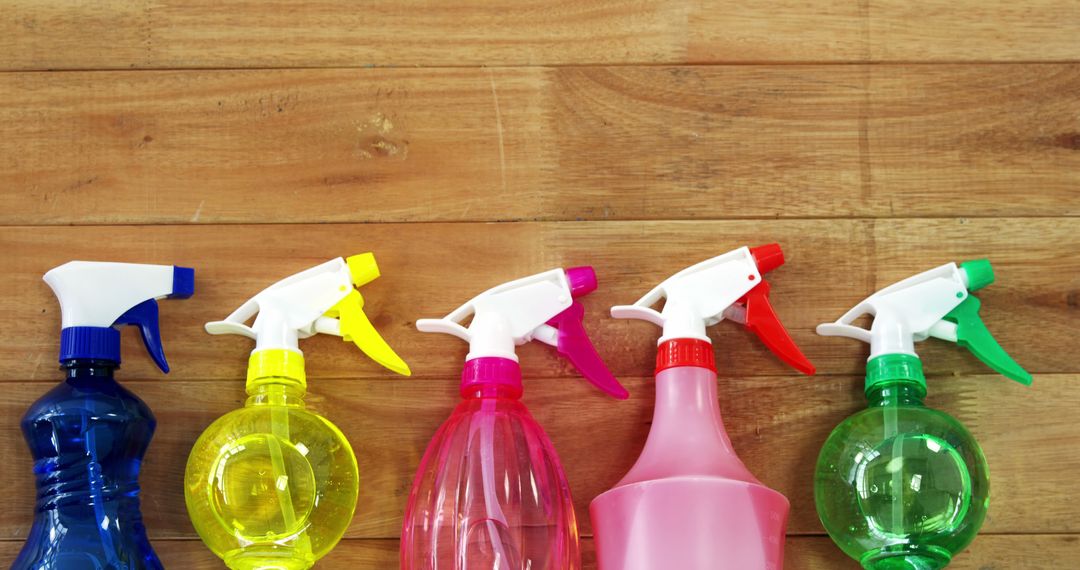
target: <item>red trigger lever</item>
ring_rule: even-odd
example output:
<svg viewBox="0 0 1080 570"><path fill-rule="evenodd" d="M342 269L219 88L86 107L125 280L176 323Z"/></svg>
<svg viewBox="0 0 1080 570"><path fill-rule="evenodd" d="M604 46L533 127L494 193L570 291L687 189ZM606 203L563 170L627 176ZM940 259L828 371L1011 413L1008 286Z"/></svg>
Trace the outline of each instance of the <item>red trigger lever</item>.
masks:
<svg viewBox="0 0 1080 570"><path fill-rule="evenodd" d="M762 278L761 282L744 295L738 302L745 306L745 325L757 335L768 348L782 360L797 370L805 374L812 375L816 370L814 366L801 351L779 319L769 301L770 284ZM784 264L783 252L777 243L749 249L759 270L762 275Z"/></svg>

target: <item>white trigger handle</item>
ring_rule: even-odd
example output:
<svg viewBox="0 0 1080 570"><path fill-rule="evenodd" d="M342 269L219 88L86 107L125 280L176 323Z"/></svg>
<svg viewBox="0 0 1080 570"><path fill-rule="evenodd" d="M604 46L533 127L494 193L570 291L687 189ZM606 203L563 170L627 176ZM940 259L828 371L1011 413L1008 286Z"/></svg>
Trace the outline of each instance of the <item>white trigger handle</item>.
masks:
<svg viewBox="0 0 1080 570"><path fill-rule="evenodd" d="M457 323L446 319L429 319L419 319L416 323L417 329L422 332L450 334L469 343L471 336L468 329Z"/></svg>
<svg viewBox="0 0 1080 570"><path fill-rule="evenodd" d="M833 336L846 337L868 343L870 343L872 338L871 331L851 324L857 319L866 314L874 315L874 309L873 304L863 301L850 310L834 323L827 323L819 324L816 328L816 332L823 336Z"/></svg>
<svg viewBox="0 0 1080 570"><path fill-rule="evenodd" d="M252 317L258 313L258 304L254 298L248 300L227 317L226 320L210 322L205 324L205 330L210 334L216 335L233 334L244 336L251 339L256 339L257 335L251 327L244 324Z"/></svg>
<svg viewBox="0 0 1080 570"><path fill-rule="evenodd" d="M632 305L620 305L612 307L610 312L612 317L618 319L638 319L653 323L658 326L663 327L664 323L663 317L661 313L651 308Z"/></svg>

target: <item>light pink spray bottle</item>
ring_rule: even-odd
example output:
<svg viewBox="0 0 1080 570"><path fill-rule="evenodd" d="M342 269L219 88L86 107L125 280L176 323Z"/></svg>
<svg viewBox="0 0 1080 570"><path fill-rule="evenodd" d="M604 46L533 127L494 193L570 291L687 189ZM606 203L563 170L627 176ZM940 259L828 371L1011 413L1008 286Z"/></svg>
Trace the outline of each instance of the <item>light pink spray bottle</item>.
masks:
<svg viewBox="0 0 1080 570"><path fill-rule="evenodd" d="M782 494L760 483L737 457L723 425L717 399L717 377L713 349L705 328L726 319L744 324L786 363L809 375L815 371L779 321L768 300L769 286L761 275L783 264L783 254L777 244L753 248L744 247L689 267L664 281L632 306L616 306L611 311L613 317L642 319L662 327L656 370L657 396L652 426L643 451L634 466L614 488L598 496L590 506L600 570L779 570L783 564L783 547L790 502ZM662 299L666 299L661 313L651 307Z"/></svg>
<svg viewBox="0 0 1080 570"><path fill-rule="evenodd" d="M535 339L555 347L583 376L607 394L624 400L628 395L599 358L582 325L583 306L575 299L596 289L596 275L590 267L552 270L500 285L481 294L443 318L418 320L418 330L451 334L468 342L470 347L462 375L460 392L463 399L433 438L419 466L405 513L400 554L402 570L577 570L581 567L576 519L565 474L550 440L522 403L522 380L515 347Z"/></svg>

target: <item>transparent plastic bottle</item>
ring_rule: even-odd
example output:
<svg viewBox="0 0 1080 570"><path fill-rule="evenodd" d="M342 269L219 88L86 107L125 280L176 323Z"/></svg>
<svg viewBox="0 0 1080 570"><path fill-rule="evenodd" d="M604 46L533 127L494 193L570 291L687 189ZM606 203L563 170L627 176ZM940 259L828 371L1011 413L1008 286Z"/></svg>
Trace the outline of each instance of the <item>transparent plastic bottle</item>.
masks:
<svg viewBox="0 0 1080 570"><path fill-rule="evenodd" d="M784 562L784 543L790 505L782 493L766 486L751 473L736 454L723 423L718 397L715 351L706 328L728 319L743 324L757 335L773 353L799 371L812 375L816 370L784 328L769 301L770 285L764 275L784 264L783 252L777 243L752 248L742 247L695 264L670 276L631 305L613 306L612 317L645 320L663 328L656 355L656 407L646 444L630 471L612 488L596 497L590 505L599 570L781 570ZM663 303L661 311L651 308Z"/></svg>
<svg viewBox="0 0 1080 570"><path fill-rule="evenodd" d="M470 350L462 371L460 392L463 399L433 437L417 470L403 521L400 561L402 570L579 570L581 566L576 520L567 479L551 441L520 400L523 389L521 368L513 348L536 339L552 346L597 388L621 400L629 395L609 371L589 339L583 325L584 307L575 299L597 289L596 274L590 267L554 269L502 284L483 292L442 319L421 319L416 323L420 331L450 334L469 342Z"/></svg>
<svg viewBox="0 0 1080 570"><path fill-rule="evenodd" d="M339 429L323 417L304 408L304 384L287 378L268 378L249 384L245 407L226 414L213 423L195 443L188 464L186 478L186 502L193 522L202 540L232 569L307 569L336 545L352 520L358 495L358 468L351 446Z"/></svg>
<svg viewBox="0 0 1080 570"><path fill-rule="evenodd" d="M140 510L139 472L157 423L148 405L113 377L121 362L120 326L138 326L146 350L162 372L169 372L159 328L158 299L190 297L194 292L194 269L174 266L102 262L71 261L46 272L44 279L61 303L61 325L59 363L67 378L31 405L20 424L34 461L37 495L35 514L25 545L12 565L12 570L157 570L163 568L150 543Z"/></svg>
<svg viewBox="0 0 1080 570"><path fill-rule="evenodd" d="M305 360L298 341L319 333L338 336L356 345L380 364L407 376L410 368L388 346L363 313L364 300L356 288L380 276L374 257L371 253L336 258L282 279L249 299L224 320L207 323L206 330L212 334L237 334L254 340L256 345L248 360L245 406L218 419L200 435L189 456L185 478L186 503L193 525L206 545L233 570L300 570L309 568L339 542L354 516L358 494L358 465L348 440L333 423L304 407L306 388Z"/></svg>
<svg viewBox="0 0 1080 570"><path fill-rule="evenodd" d="M856 339L870 345L864 389L870 407L844 420L830 435L820 452L815 475L815 498L819 516L830 537L848 555L870 570L934 570L944 568L973 541L986 517L989 501L989 480L986 460L973 435L951 416L923 405L928 388L921 361L915 352L915 344L932 337L963 346L996 371L1027 386L1034 380L994 339L979 316L981 301L970 293L994 282L993 268L986 259L957 263L947 263L887 286L858 303L835 322L818 325L818 334ZM866 316L874 317L868 330L855 324Z"/></svg>
<svg viewBox="0 0 1080 570"><path fill-rule="evenodd" d="M95 570L105 568L117 570L154 570L163 568L149 542L139 509L139 474L141 463L155 429L155 417L143 401L113 379L114 361L79 359L65 363L67 379L32 405L22 421L22 429L34 457L38 494L36 514L24 548L12 566L12 570Z"/></svg>
<svg viewBox="0 0 1080 570"><path fill-rule="evenodd" d="M819 516L830 536L844 552L870 570L933 570L947 567L953 556L971 544L984 520L989 502L989 481L986 461L974 437L956 420L943 412L924 407L925 387L917 382L900 381L877 384L867 393L870 407L849 417L832 432L820 453L815 476L815 497Z"/></svg>
<svg viewBox="0 0 1080 570"><path fill-rule="evenodd" d="M404 520L401 570L576 570L581 568L576 521L567 480L551 442L520 400L520 387L488 385L461 391L464 399L438 431L422 459Z"/></svg>

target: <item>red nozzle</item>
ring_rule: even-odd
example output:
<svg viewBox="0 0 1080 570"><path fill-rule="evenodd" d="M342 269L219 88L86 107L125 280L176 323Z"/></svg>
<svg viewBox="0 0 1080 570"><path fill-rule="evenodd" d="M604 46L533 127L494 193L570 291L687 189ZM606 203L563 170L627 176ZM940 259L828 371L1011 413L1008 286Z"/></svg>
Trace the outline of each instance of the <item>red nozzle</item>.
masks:
<svg viewBox="0 0 1080 570"><path fill-rule="evenodd" d="M590 266L567 268L565 271L569 284L572 296L575 298L586 295L597 289L597 278L594 269Z"/></svg>
<svg viewBox="0 0 1080 570"><path fill-rule="evenodd" d="M784 257L783 252L779 244L774 243L751 248L750 250L760 273L764 274L784 264Z"/></svg>

